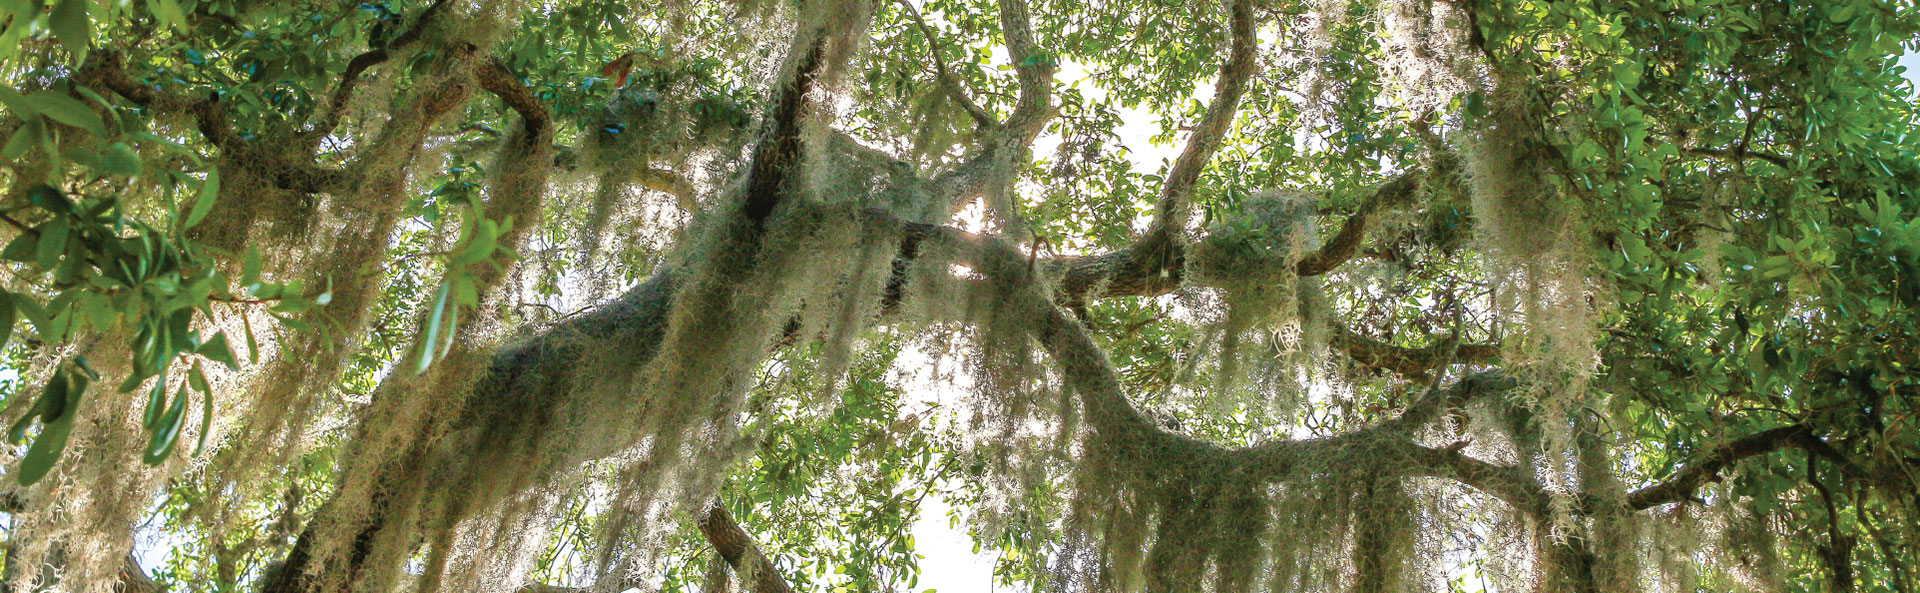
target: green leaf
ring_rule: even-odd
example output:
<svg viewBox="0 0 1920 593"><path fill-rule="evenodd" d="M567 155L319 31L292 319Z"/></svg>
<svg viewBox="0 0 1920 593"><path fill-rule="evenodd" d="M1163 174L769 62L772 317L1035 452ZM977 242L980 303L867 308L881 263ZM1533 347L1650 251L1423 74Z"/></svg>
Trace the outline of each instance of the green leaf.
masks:
<svg viewBox="0 0 1920 593"><path fill-rule="evenodd" d="M213 395L209 392L202 395L202 428L195 448L194 455L199 455L204 449L211 431L211 425L214 419Z"/></svg>
<svg viewBox="0 0 1920 593"><path fill-rule="evenodd" d="M442 331L443 337L437 357L444 358L450 350L456 334L457 320L459 307L457 305L449 307L445 324Z"/></svg>
<svg viewBox="0 0 1920 593"><path fill-rule="evenodd" d="M154 430L158 427L167 406L167 387L165 374L163 371L155 381L150 391L149 399L143 415L143 428L150 431Z"/></svg>
<svg viewBox="0 0 1920 593"><path fill-rule="evenodd" d="M29 447L18 468L17 481L21 486L29 486L35 484L47 475L58 460L67 443L73 421L71 417L64 417L58 420L44 425L41 432Z"/></svg>
<svg viewBox="0 0 1920 593"><path fill-rule="evenodd" d="M71 403L77 403L78 398L89 388L91 383L98 376L86 365L84 357L75 357L75 363L83 372L71 373L68 378L68 390L69 404L68 408L72 408Z"/></svg>
<svg viewBox="0 0 1920 593"><path fill-rule="evenodd" d="M238 370L240 366L223 331L217 333L196 348L194 352L211 360L225 364L230 370ZM251 342L251 331L249 330L250 349L254 347ZM196 361L195 372L198 372L198 365Z"/></svg>
<svg viewBox="0 0 1920 593"><path fill-rule="evenodd" d="M434 301L430 309L429 316L425 329L419 340L420 348L416 358L414 374L422 374L432 364L442 323L449 308L449 285L443 282L436 292Z"/></svg>
<svg viewBox="0 0 1920 593"><path fill-rule="evenodd" d="M189 373L189 383L193 389L204 394L211 394L211 389L204 375L203 367L200 362L196 360L191 367Z"/></svg>
<svg viewBox="0 0 1920 593"><path fill-rule="evenodd" d="M1830 21L1834 23L1845 23L1852 20L1857 13L1858 5L1850 3L1835 10L1829 14Z"/></svg>
<svg viewBox="0 0 1920 593"><path fill-rule="evenodd" d="M84 243L70 233L66 245L66 251L65 256L56 268L54 279L56 286L66 286L78 283L87 262L87 257Z"/></svg>
<svg viewBox="0 0 1920 593"><path fill-rule="evenodd" d="M452 301L457 306L476 306L478 302L478 294L472 278L465 274L453 274L447 281L452 287Z"/></svg>
<svg viewBox="0 0 1920 593"><path fill-rule="evenodd" d="M247 287L251 287L259 282L262 270L262 263L257 246L249 245L244 256L242 273L240 284Z"/></svg>
<svg viewBox="0 0 1920 593"><path fill-rule="evenodd" d="M43 340L57 340L58 336L53 333L52 320L48 315L46 310L32 298L15 298L12 303L20 313L25 316L30 323L39 334Z"/></svg>
<svg viewBox="0 0 1920 593"><path fill-rule="evenodd" d="M0 86L0 106L12 112L23 120L32 120L37 118L38 114L24 96L10 87Z"/></svg>
<svg viewBox="0 0 1920 593"><path fill-rule="evenodd" d="M173 313L168 319L170 340L167 344L172 352L193 351L197 350L199 343L196 333L192 331L191 326L193 310L184 308Z"/></svg>
<svg viewBox="0 0 1920 593"><path fill-rule="evenodd" d="M216 201L220 186L220 176L217 168L211 168L208 172L199 192L196 201L187 215L182 225L182 230L190 229L205 219ZM252 253L250 248L250 256L258 257Z"/></svg>
<svg viewBox="0 0 1920 593"><path fill-rule="evenodd" d="M185 13L177 0L153 0L147 3L148 9L164 24L185 29L187 25L187 21Z"/></svg>
<svg viewBox="0 0 1920 593"><path fill-rule="evenodd" d="M178 440L179 435L184 426L184 413L189 394L183 386L159 421L159 428L151 432L149 444L142 460L149 465L157 465L169 457Z"/></svg>
<svg viewBox="0 0 1920 593"><path fill-rule="evenodd" d="M14 303L14 296L4 289L0 289L0 351L3 351L10 339L16 319L16 309Z"/></svg>
<svg viewBox="0 0 1920 593"><path fill-rule="evenodd" d="M486 260L493 252L497 243L498 226L491 220L483 220L477 226L465 248L455 261L455 265L468 265Z"/></svg>
<svg viewBox="0 0 1920 593"><path fill-rule="evenodd" d="M63 416L67 401L67 391L68 385L65 375L56 371L43 387L41 395L24 415L9 427L6 437L9 443L15 443L22 439L34 419L41 418L49 422Z"/></svg>
<svg viewBox="0 0 1920 593"><path fill-rule="evenodd" d="M56 218L38 228L39 238L36 250L35 261L35 266L44 271L53 270L58 263L60 256L66 252L69 226L65 218Z"/></svg>
<svg viewBox="0 0 1920 593"><path fill-rule="evenodd" d="M1615 79L1622 87L1630 89L1636 87L1641 80L1644 73L1645 65L1637 60L1629 59L1615 66L1613 72Z"/></svg>
<svg viewBox="0 0 1920 593"><path fill-rule="evenodd" d="M91 24L88 14L88 7L92 0L58 0L49 14L48 24L55 38L74 55L74 64L84 63L90 44L90 34Z"/></svg>
<svg viewBox="0 0 1920 593"><path fill-rule="evenodd" d="M113 143L99 154L99 163L104 172L114 175L126 177L138 176L142 171L142 160L137 153L124 143Z"/></svg>
<svg viewBox="0 0 1920 593"><path fill-rule="evenodd" d="M4 250L0 252L0 259L25 263L34 261L39 238L31 234L23 233L10 242Z"/></svg>
<svg viewBox="0 0 1920 593"><path fill-rule="evenodd" d="M53 214L60 215L77 213L74 204L65 195L56 188L43 183L29 188L28 193L29 201L35 205L40 207Z"/></svg>
<svg viewBox="0 0 1920 593"><path fill-rule="evenodd" d="M41 119L36 117L27 121L16 130L8 139L4 146L0 146L0 156L9 159L17 159L24 155L35 146L41 143L46 133L45 125Z"/></svg>
<svg viewBox="0 0 1920 593"><path fill-rule="evenodd" d="M249 315L241 315L243 327L249 354L249 362L254 363L258 361L259 349L257 341L252 328ZM216 334L215 339L224 340L223 334Z"/></svg>
<svg viewBox="0 0 1920 593"><path fill-rule="evenodd" d="M70 385L66 373L56 371L43 390L41 407L43 422L42 430L29 447L17 470L17 481L24 486L32 485L43 479L50 471L65 448L71 428L78 411L81 393ZM59 410L53 411L46 409L57 404ZM79 387L84 388L84 382Z"/></svg>
<svg viewBox="0 0 1920 593"><path fill-rule="evenodd" d="M103 120L84 103L56 91L43 91L26 96L27 101L31 103L38 112L57 122L87 131L98 137L105 137L106 133Z"/></svg>

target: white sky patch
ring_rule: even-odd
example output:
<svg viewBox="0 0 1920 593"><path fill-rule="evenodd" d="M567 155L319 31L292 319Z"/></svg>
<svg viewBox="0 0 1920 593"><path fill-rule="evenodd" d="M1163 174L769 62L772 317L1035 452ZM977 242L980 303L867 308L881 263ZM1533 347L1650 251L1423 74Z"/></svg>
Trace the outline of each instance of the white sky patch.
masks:
<svg viewBox="0 0 1920 593"><path fill-rule="evenodd" d="M1115 132L1125 150L1124 155L1135 171L1145 172L1161 170L1180 154L1179 138L1175 142L1157 143L1152 140L1160 130L1159 118L1145 108L1115 105L1114 109L1122 122ZM1108 93L1092 83L1091 74L1083 64L1070 60L1062 62L1056 74L1056 83L1059 88L1078 88L1091 104L1107 101ZM1036 139L1033 148L1035 158L1052 160L1064 139L1058 135L1046 134ZM1209 100L1214 92L1212 82L1201 82L1195 90L1194 99L1204 101ZM993 60L1004 60L1004 49L996 46Z"/></svg>

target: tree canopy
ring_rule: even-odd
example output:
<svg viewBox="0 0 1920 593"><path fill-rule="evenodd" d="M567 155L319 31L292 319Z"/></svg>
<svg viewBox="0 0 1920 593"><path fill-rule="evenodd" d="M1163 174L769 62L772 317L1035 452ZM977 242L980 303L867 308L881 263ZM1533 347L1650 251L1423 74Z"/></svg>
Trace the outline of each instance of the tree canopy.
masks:
<svg viewBox="0 0 1920 593"><path fill-rule="evenodd" d="M1916 591L1920 566L1920 123L1896 56L1920 48L1920 7L1909 1L1569 0L788 0L779 2L0 0L0 398L3 591L925 591L911 527L928 508L949 506L1007 588L1041 591Z"/></svg>

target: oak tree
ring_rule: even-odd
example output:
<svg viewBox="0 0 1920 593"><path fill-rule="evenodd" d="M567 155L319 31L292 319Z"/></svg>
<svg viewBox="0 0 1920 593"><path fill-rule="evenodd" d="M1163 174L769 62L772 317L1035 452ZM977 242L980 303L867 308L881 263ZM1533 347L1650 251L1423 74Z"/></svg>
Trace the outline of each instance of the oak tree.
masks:
<svg viewBox="0 0 1920 593"><path fill-rule="evenodd" d="M1898 55L1916 47L1920 8L1910 1L1570 0L793 0L784 2L0 0L0 339L4 339L4 591L922 591L912 525L940 506L996 561L996 583L1044 591L1914 591L1920 573L1920 134Z"/></svg>

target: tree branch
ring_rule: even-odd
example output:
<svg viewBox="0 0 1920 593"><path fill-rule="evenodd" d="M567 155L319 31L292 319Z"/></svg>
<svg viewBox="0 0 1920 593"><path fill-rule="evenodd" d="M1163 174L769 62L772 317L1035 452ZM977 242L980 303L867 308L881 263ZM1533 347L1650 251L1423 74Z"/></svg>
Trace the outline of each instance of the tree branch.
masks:
<svg viewBox="0 0 1920 593"><path fill-rule="evenodd" d="M1410 202L1428 173L1409 172L1394 178L1377 188L1373 194L1360 204L1357 210L1344 221L1340 230L1317 250L1299 260L1295 273L1300 276L1319 276L1331 271L1352 258L1357 251L1373 215L1384 209Z"/></svg>
<svg viewBox="0 0 1920 593"><path fill-rule="evenodd" d="M789 188L788 178L800 161L803 144L800 121L807 96L818 77L822 64L826 41L822 32L814 31L800 43L806 44L793 67L792 74L775 89L768 116L768 136L755 145L746 177L744 212L747 218L757 229L783 200Z"/></svg>
<svg viewBox="0 0 1920 593"><path fill-rule="evenodd" d="M1030 143L1032 139L1052 116L1051 98L1053 79L1057 67L1050 58L1043 55L1034 44L1027 0L999 0L998 4L1003 35L1010 60L1014 61L1021 92L1017 98L1014 109L1005 122L1011 138L1021 139L1017 142L1023 146Z"/></svg>
<svg viewBox="0 0 1920 593"><path fill-rule="evenodd" d="M957 213L990 187L1011 184L1011 161L1028 151L1033 141L1057 111L1050 102L1056 65L1034 45L1026 0L999 0L998 4L1005 45L1017 75L1020 92L1007 119L959 164L928 181L936 203L948 203L950 214Z"/></svg>
<svg viewBox="0 0 1920 593"><path fill-rule="evenodd" d="M347 170L322 167L309 162L299 162L240 139L226 118L225 109L213 94L199 100L178 93L165 93L135 82L127 73L124 55L110 50L100 50L74 76L83 84L107 90L143 107L157 111L185 113L192 116L201 135L231 161L255 169L279 188L309 194L334 191L352 184L357 177Z"/></svg>
<svg viewBox="0 0 1920 593"><path fill-rule="evenodd" d="M419 40L424 29L430 25L447 4L448 0L437 0L421 12L413 26L383 47L373 48L352 58L349 62L329 100L327 111L313 129L305 132L307 143L314 143L332 132L338 125L362 75L368 70L389 60L393 53Z"/></svg>
<svg viewBox="0 0 1920 593"><path fill-rule="evenodd" d="M1221 67L1212 103L1189 137L1184 149L1167 175L1161 190L1152 232L1178 234L1183 232L1191 211L1191 197L1198 177L1224 140L1248 81L1258 68L1255 59L1255 26L1251 0L1233 0L1231 7L1231 22L1232 36L1229 58Z"/></svg>
<svg viewBox="0 0 1920 593"><path fill-rule="evenodd" d="M1426 470L1429 476L1454 480L1499 499L1525 514L1537 517L1544 516L1549 508L1550 496L1529 473L1517 467L1494 464L1465 455L1460 448L1467 443L1463 442L1446 448L1433 448L1409 443L1407 457L1415 461L1417 466Z"/></svg>
<svg viewBox="0 0 1920 593"><path fill-rule="evenodd" d="M1488 364L1499 360L1501 353L1498 344L1455 344L1439 343L1419 348L1401 347L1360 335L1344 325L1332 323L1331 345L1344 351L1356 361L1369 367L1385 369L1407 376L1423 376L1440 367L1453 364Z"/></svg>
<svg viewBox="0 0 1920 593"><path fill-rule="evenodd" d="M972 100L951 72L942 56L932 31L910 0L895 0L911 18L929 47L929 53L935 65L938 81L956 103L971 116L980 127L989 129L996 128L1000 125L987 111Z"/></svg>
<svg viewBox="0 0 1920 593"><path fill-rule="evenodd" d="M1634 490L1626 498L1627 508L1641 510L1664 504L1689 499L1698 488L1718 480L1720 471L1740 460L1749 457L1767 454L1783 448L1799 445L1802 438L1812 437L1811 429L1804 425L1797 424L1772 429L1730 441L1708 450L1702 457L1688 464L1666 481Z"/></svg>
<svg viewBox="0 0 1920 593"><path fill-rule="evenodd" d="M1166 234L1149 234L1133 247L1098 255L1064 257L1044 264L1062 275L1058 292L1070 305L1084 302L1089 299L1125 296L1156 296L1169 293L1183 285L1193 258L1219 257L1208 250L1205 240L1193 248L1174 241ZM1382 210L1409 201L1429 174L1420 169L1403 173L1377 188L1342 225L1341 230L1318 249L1294 263L1295 273L1300 276L1319 276L1331 271L1354 256L1373 217ZM1215 262L1216 266L1245 267L1259 262Z"/></svg>
<svg viewBox="0 0 1920 593"><path fill-rule="evenodd" d="M1744 158L1756 158L1772 164L1781 168L1791 170L1791 160L1785 156L1762 151L1756 151L1741 149L1719 149L1685 148L1681 151L1688 154L1734 160L1740 160Z"/></svg>
<svg viewBox="0 0 1920 593"><path fill-rule="evenodd" d="M753 593L792 593L791 587L753 540L737 523L723 505L716 500L696 522L702 534Z"/></svg>
<svg viewBox="0 0 1920 593"><path fill-rule="evenodd" d="M949 243L969 266L996 284L1004 311L1028 325L1034 339L1059 367L1066 382L1084 403L1086 419L1102 442L1096 449L1124 461L1119 465L1155 477L1191 471L1219 471L1227 467L1254 478L1279 479L1295 469L1300 463L1342 451L1363 450L1380 454L1367 459L1405 459L1415 453L1406 449L1415 429L1474 398L1512 388L1516 383L1495 372L1471 375L1443 388L1433 389L1412 404L1396 419L1333 437L1280 441L1236 450L1160 428L1132 405L1105 351L1095 344L1083 325L1071 318L1039 291L1022 255L1002 240L929 225L902 224L904 233L920 236L920 244L930 240ZM1383 461L1382 468L1398 467Z"/></svg>
<svg viewBox="0 0 1920 593"><path fill-rule="evenodd" d="M548 109L518 80L499 57L481 61L475 68L475 78L481 88L497 96L509 107L521 116L525 141L531 142L545 137L544 133L551 119Z"/></svg>

